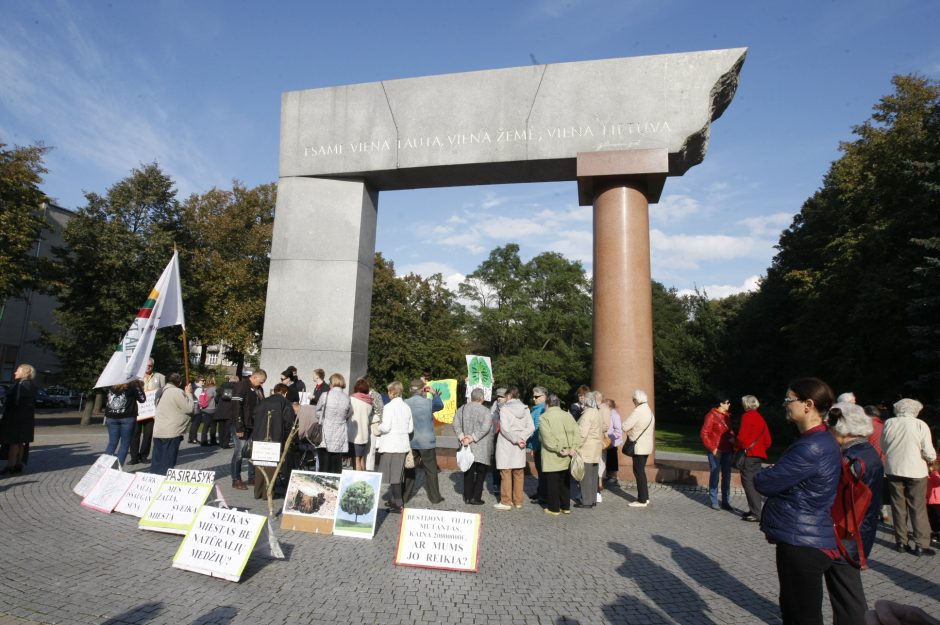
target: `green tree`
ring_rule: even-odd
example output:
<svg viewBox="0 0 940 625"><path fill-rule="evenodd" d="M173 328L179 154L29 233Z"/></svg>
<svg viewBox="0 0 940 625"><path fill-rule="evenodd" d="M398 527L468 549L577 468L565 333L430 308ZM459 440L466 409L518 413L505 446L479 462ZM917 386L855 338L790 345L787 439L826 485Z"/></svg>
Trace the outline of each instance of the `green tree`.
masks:
<svg viewBox="0 0 940 625"><path fill-rule="evenodd" d="M354 483L347 488L340 501L340 509L347 513L355 516L355 522L358 522L358 516L370 512L375 502L375 491L371 485L364 481L360 481Z"/></svg>
<svg viewBox="0 0 940 625"><path fill-rule="evenodd" d="M183 203L182 212L191 244L181 252L181 260L188 271L184 272L184 281L192 288L187 294L186 306L201 314L189 316L188 334L204 346L223 342L232 349L228 357L237 363L240 370L246 354L259 352L263 326L277 185L265 184L249 189L236 180L231 190L213 189L203 194L193 194ZM206 352L204 348L199 363L204 366Z"/></svg>
<svg viewBox="0 0 940 625"><path fill-rule="evenodd" d="M0 307L7 298L20 295L25 291L36 286L39 278L39 259L31 252L43 228L48 227L41 213L41 206L47 199L39 188L43 174L47 172L43 164L43 158L48 148L41 145L24 147L18 146L8 149L5 143L0 142Z"/></svg>
<svg viewBox="0 0 940 625"><path fill-rule="evenodd" d="M86 192L87 204L70 219L63 233L65 246L55 248L50 287L59 300L56 315L60 330L57 334L44 336L44 342L52 347L62 363L65 382L78 388L90 388L105 365L172 255L174 242L187 246L181 213L172 180L154 163L134 169L128 177L109 188L105 196ZM169 370L181 364L181 346L177 329L167 329L158 333L153 353L160 369Z"/></svg>
<svg viewBox="0 0 940 625"><path fill-rule="evenodd" d="M500 385L517 385L524 390L541 384L562 396L570 396L575 388L589 379L591 351L592 313L591 286L580 262L568 260L554 252L542 253L524 264L519 256L519 245L510 244L493 250L488 257L459 287L460 296L468 301L472 308L468 331L472 352L492 357L494 375Z"/></svg>
<svg viewBox="0 0 940 625"><path fill-rule="evenodd" d="M775 362L749 371L745 358L737 368L741 380L753 380L756 387L766 384L769 373L776 379L777 393L792 376L820 375L838 389L850 389L868 400L894 397L903 392L926 397L937 397L930 369L935 366L929 342L937 321L927 322L919 312L928 309L908 306L908 301L926 296L923 288L931 279L931 259L937 254L914 240L930 240L940 236L940 195L937 190L940 155L940 83L916 76L896 76L893 80L894 92L876 103L871 119L854 128L855 140L841 145L842 156L832 164L819 191L807 200L789 228L782 234L774 261L754 301L744 306L734 326L754 332L750 349ZM761 332L754 331L759 323L765 327Z"/></svg>
<svg viewBox="0 0 940 625"><path fill-rule="evenodd" d="M444 285L440 273L427 278L412 274L396 277L393 263L377 253L375 257L368 357L369 376L376 385L396 379L406 383L427 370L436 378L457 377L461 373L467 348L464 327L465 312L454 296Z"/></svg>

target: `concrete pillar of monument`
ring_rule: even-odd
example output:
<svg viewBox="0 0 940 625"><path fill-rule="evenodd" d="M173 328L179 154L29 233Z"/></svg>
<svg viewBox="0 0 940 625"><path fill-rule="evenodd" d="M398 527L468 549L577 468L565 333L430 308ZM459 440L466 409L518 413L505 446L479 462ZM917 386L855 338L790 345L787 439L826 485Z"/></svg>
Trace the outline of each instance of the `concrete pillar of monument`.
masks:
<svg viewBox="0 0 940 625"><path fill-rule="evenodd" d="M625 419L633 408L631 399L634 390L641 389L647 393L650 405L655 411L652 306L649 230L649 202L658 200L668 166L668 156L664 150L635 150L618 152L582 153L578 155L579 200L585 205L589 199L594 208L593 299L594 314L592 387L617 401L619 414ZM647 465L652 467L654 454Z"/></svg>
<svg viewBox="0 0 940 625"><path fill-rule="evenodd" d="M366 373L378 195L363 182L299 177L283 177L279 180L266 305L261 364L268 374L267 389L279 380L278 374L290 365L296 366L300 377L310 389L313 368L323 368L328 376L337 371L349 381Z"/></svg>

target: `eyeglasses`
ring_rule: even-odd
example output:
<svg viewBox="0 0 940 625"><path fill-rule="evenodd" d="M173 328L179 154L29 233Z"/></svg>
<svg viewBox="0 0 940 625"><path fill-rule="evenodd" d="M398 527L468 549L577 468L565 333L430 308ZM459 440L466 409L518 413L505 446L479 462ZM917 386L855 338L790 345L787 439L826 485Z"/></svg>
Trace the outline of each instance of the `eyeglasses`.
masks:
<svg viewBox="0 0 940 625"><path fill-rule="evenodd" d="M544 395L535 395L532 397L536 399L544 397Z"/></svg>
<svg viewBox="0 0 940 625"><path fill-rule="evenodd" d="M785 397L783 401L783 406L785 407L789 405L790 403L798 401L806 401L798 398Z"/></svg>

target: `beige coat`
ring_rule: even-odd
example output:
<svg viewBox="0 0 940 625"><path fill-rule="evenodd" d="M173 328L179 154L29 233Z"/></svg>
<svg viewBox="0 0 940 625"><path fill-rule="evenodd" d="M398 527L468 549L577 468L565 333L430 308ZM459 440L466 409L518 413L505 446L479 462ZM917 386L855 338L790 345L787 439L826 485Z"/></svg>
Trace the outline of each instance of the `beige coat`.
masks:
<svg viewBox="0 0 940 625"><path fill-rule="evenodd" d="M164 388L160 401L157 406L153 432L153 438L164 439L171 439L184 435L190 427L190 417L194 411L195 404L192 395L188 392L184 394L183 390L171 384L167 384Z"/></svg>
<svg viewBox="0 0 940 625"><path fill-rule="evenodd" d="M501 406L499 411L500 419L500 431L497 438L496 451L496 463L497 469L517 469L526 467L527 458L525 448L521 448L516 444L518 440L526 441L535 431L533 419L527 407L517 399L511 399Z"/></svg>
<svg viewBox="0 0 940 625"><path fill-rule="evenodd" d="M585 463L596 464L600 462L602 450L602 437L606 436L607 429L604 425L602 416L597 408L585 408L580 417L578 424L582 442L579 452Z"/></svg>
<svg viewBox="0 0 940 625"><path fill-rule="evenodd" d="M636 406L622 425L624 438L636 442L636 455L648 455L653 453L655 437L655 418L648 404L644 403Z"/></svg>

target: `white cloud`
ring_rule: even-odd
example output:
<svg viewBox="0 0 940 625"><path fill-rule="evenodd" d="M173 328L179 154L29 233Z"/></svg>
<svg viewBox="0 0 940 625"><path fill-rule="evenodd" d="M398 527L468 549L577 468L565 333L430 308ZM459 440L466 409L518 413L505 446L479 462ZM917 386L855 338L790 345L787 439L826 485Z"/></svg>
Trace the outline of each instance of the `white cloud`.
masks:
<svg viewBox="0 0 940 625"><path fill-rule="evenodd" d="M741 286L725 285L710 285L704 286L698 289L699 293L703 293L710 299L720 299L732 295L745 292L751 292L755 291L759 288L761 278L755 275L747 278ZM695 294L695 289L683 289L677 292L681 296Z"/></svg>
<svg viewBox="0 0 940 625"><path fill-rule="evenodd" d="M441 274L443 279L444 285L450 291L457 293L459 284L465 280L466 276L455 268L449 265L435 261L424 262L404 265L398 268L398 275L406 275L412 273L427 278L435 274Z"/></svg>
<svg viewBox="0 0 940 625"><path fill-rule="evenodd" d="M662 197L659 203L650 206L650 220L658 222L668 222L679 221L691 215L701 212L702 206L700 202L691 196L680 194L672 194Z"/></svg>
<svg viewBox="0 0 940 625"><path fill-rule="evenodd" d="M748 236L667 234L657 229L652 229L650 232L651 262L654 266L666 268L697 269L702 262L721 261L768 254L773 246L772 242Z"/></svg>
<svg viewBox="0 0 940 625"><path fill-rule="evenodd" d="M560 253L567 259L580 261L585 265L591 265L593 261L593 233L589 231L570 230L557 233L560 238L554 240L545 245L546 250Z"/></svg>
<svg viewBox="0 0 940 625"><path fill-rule="evenodd" d="M794 218L792 213L781 212L768 215L746 218L738 221L737 224L744 226L753 236L764 236L779 237L781 231L789 226Z"/></svg>

